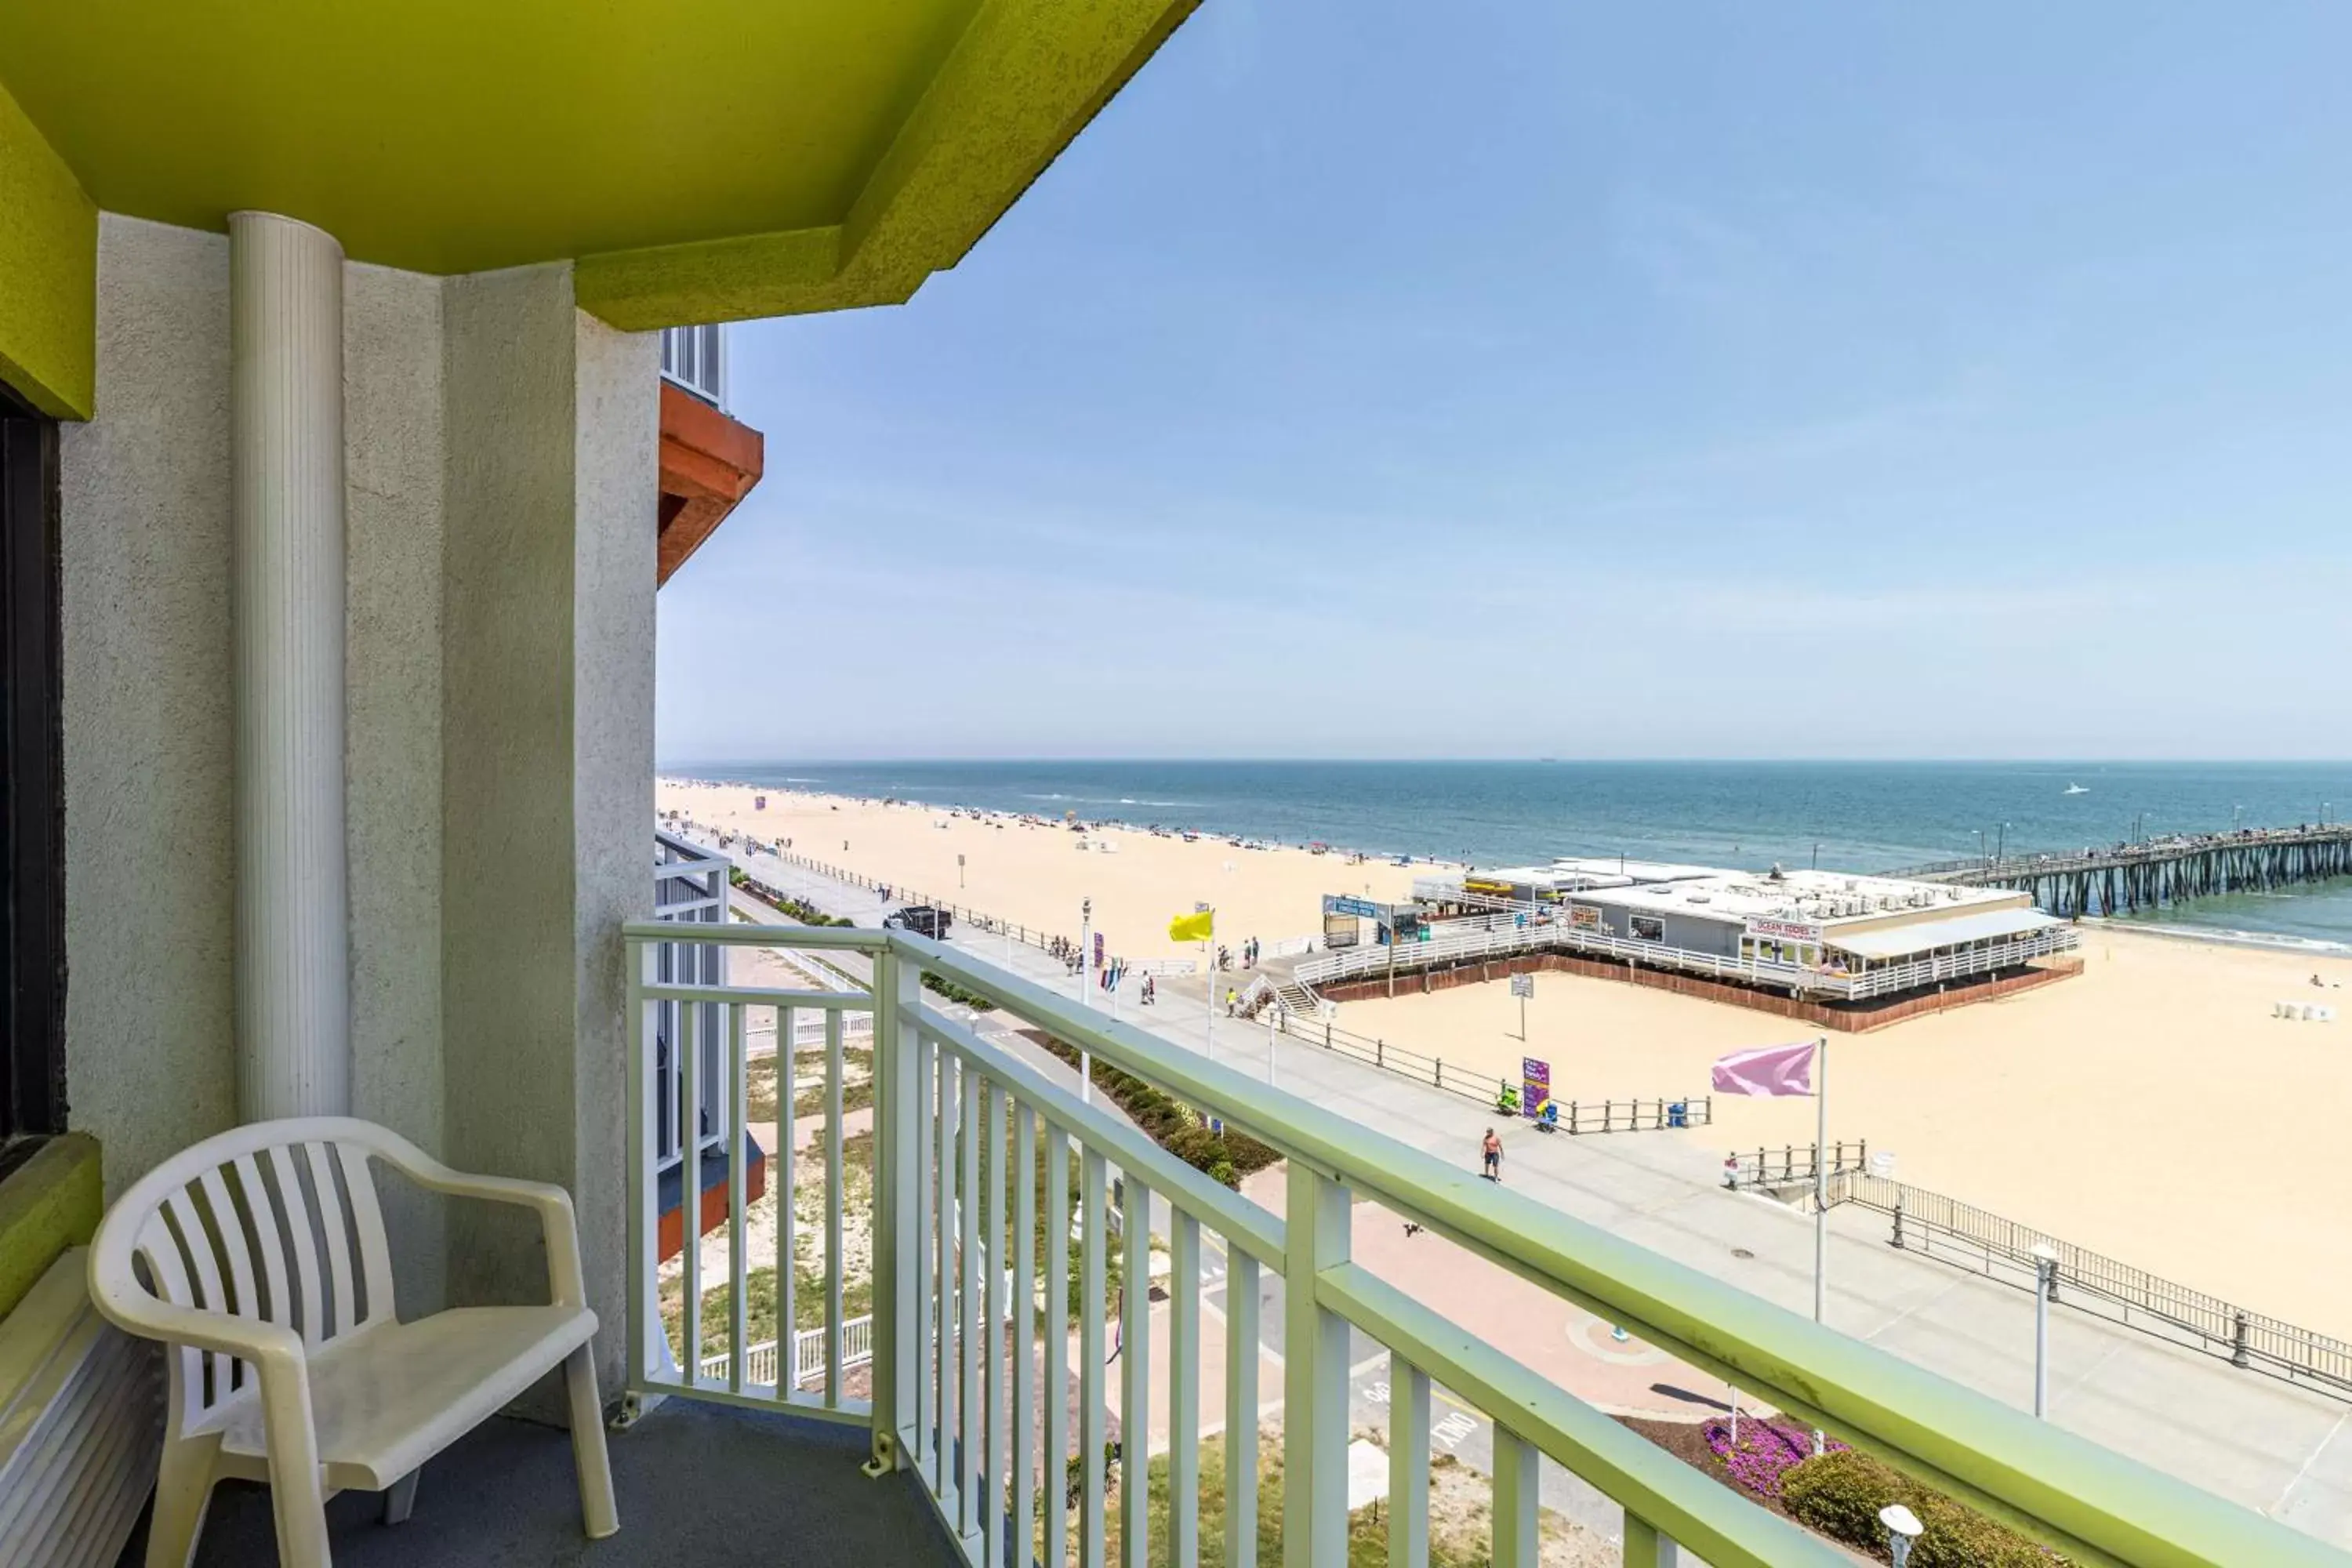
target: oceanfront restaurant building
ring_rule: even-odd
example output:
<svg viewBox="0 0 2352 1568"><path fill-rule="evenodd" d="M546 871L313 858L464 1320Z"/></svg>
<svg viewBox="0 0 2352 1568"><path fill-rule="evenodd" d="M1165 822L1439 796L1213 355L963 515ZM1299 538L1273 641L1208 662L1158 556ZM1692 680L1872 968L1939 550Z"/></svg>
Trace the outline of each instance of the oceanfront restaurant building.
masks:
<svg viewBox="0 0 2352 1568"><path fill-rule="evenodd" d="M95 1318L81 1254L110 1199L178 1152L236 1124L295 1115L364 1118L457 1169L565 1189L611 1416L620 1533L587 1549L562 1432L508 1420L421 1460L414 1518L388 1524L354 1497L330 1505L333 1552L353 1563L1000 1563L1063 1559L1065 1456L1082 1478L1072 1537L1102 1562L1108 1376L1139 1430L1167 1399L1171 1483L1120 1497L1130 1563L1164 1504L1173 1560L1193 1560L1204 1254L1222 1263L1226 1333L1254 1342L1262 1299L1282 1316L1280 1545L1257 1552L1254 1443L1227 1443L1226 1563L1336 1568L1349 1556L1351 1335L1391 1350L1399 1409L1425 1413L1438 1386L1489 1423L1495 1563L1537 1563L1539 1463L1565 1466L1618 1503L1625 1563L1842 1564L1845 1555L1696 1471L1351 1260L1349 1204L1360 1194L2087 1563L2343 1564L2321 1543L1878 1349L1020 979L973 950L894 931L666 921L681 869L723 896L724 868L668 861L654 837L654 594L754 477L792 458L665 399L661 330L906 302L975 246L1179 26L1190 0L710 0L697 5L202 0L142 6L0 4L0 658L5 658L0 1135L0 1554L61 1568L112 1563L153 1487L160 1425L242 1416L287 1368L155 1351ZM828 1264L798 1300L818 1321L814 1384L748 1342L751 1054L759 1039L811 1042ZM530 1220L383 1179L383 1272L401 1324L451 1308L545 1301L553 1251ZM977 998L1268 1142L1288 1161L1283 1215L1224 1188L969 1021ZM221 1166L176 1195L181 1305L318 1334L318 1300L292 1302L255 1174ZM216 1493L191 1555L151 1549L152 1568L271 1560L270 1490ZM1399 1565L1427 1559L1429 1432L1402 1423L1384 1519ZM1155 1232L1169 1242L1167 1366L1154 1365L1150 1293L1126 1291L1110 1368L1101 1284L1109 1247L1144 1279ZM751 985L683 954L717 948L816 952L830 986ZM666 1211L723 1233L731 1309L706 1310L702 1245L664 1264ZM871 1125L854 1138L841 1111L846 1014L870 1045ZM1024 1235L1043 1194L1076 1218L993 1269L982 1237ZM1222 1375L1235 1432L1261 1407L1256 1357L1228 1356ZM515 1412L561 1426L570 1408L542 1384ZM271 1448L278 1493L319 1484ZM779 1154L803 1110L781 1093ZM331 1408L317 1456L338 1462Z"/></svg>
<svg viewBox="0 0 2352 1568"><path fill-rule="evenodd" d="M1818 976L1819 990L1883 994L1924 976L1930 983L2015 967L2074 949L2079 934L2071 923L2037 911L2027 893L1811 869L1756 872L1619 858L1562 858L1543 865L1466 870L1415 879L1413 896L1436 919L1428 929L1442 933L1444 916L1477 918L1504 913L1549 928L1566 944L1583 939L1613 949L1624 943L1652 950L1654 962L1720 975L1743 965L1781 985Z"/></svg>

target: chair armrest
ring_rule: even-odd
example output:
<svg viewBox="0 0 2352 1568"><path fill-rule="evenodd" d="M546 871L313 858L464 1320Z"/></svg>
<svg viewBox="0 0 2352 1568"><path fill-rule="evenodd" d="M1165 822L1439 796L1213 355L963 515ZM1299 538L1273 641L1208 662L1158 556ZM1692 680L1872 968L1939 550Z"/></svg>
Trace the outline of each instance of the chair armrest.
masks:
<svg viewBox="0 0 2352 1568"><path fill-rule="evenodd" d="M566 1189L553 1184L457 1172L410 1145L397 1151L380 1147L373 1151L425 1190L454 1196L530 1208L538 1213L548 1254L550 1289L552 1304L584 1307L587 1303L572 1202Z"/></svg>
<svg viewBox="0 0 2352 1568"><path fill-rule="evenodd" d="M115 1279L94 1250L91 1256L89 1282L91 1299L102 1316L125 1331L136 1336L236 1357L264 1371L303 1368L307 1355L301 1337L290 1329L275 1323L171 1303L152 1294L133 1278Z"/></svg>

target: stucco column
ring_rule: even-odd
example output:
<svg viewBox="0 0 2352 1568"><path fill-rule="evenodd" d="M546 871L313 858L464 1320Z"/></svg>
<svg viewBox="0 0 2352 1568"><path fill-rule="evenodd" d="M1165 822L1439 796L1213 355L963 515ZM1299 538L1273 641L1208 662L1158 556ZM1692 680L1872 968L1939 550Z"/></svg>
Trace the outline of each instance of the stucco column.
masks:
<svg viewBox="0 0 2352 1568"><path fill-rule="evenodd" d="M261 212L231 215L233 543L236 869L235 953L239 1116L247 1121L291 1115L348 1114L351 1100L345 815L345 540L342 345L342 250L331 237L306 224Z"/></svg>

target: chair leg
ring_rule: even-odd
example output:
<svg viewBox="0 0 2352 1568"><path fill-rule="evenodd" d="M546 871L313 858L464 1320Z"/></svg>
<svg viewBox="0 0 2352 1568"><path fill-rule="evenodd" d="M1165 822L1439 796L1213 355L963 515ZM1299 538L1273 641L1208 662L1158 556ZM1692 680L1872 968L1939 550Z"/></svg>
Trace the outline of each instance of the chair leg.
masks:
<svg viewBox="0 0 2352 1568"><path fill-rule="evenodd" d="M214 1463L218 1447L218 1437L166 1441L161 1460L152 1513L145 1561L147 1568L188 1568L199 1538L215 1479Z"/></svg>
<svg viewBox="0 0 2352 1568"><path fill-rule="evenodd" d="M384 1505L383 1521L386 1525L404 1524L412 1513L422 1468L403 1477L383 1492Z"/></svg>
<svg viewBox="0 0 2352 1568"><path fill-rule="evenodd" d="M599 1393L594 1371L593 1343L584 1343L569 1355L564 1367L570 1407L570 1426L587 1536L594 1540L614 1535L619 1527Z"/></svg>

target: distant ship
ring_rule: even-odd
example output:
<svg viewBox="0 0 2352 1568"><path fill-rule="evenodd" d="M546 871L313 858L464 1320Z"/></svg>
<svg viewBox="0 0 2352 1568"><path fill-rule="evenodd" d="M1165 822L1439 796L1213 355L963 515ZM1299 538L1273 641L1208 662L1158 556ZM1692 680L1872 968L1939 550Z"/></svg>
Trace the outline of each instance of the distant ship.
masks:
<svg viewBox="0 0 2352 1568"><path fill-rule="evenodd" d="M2076 795L2090 793L2085 787L2071 782L2063 793L2067 795Z"/></svg>

